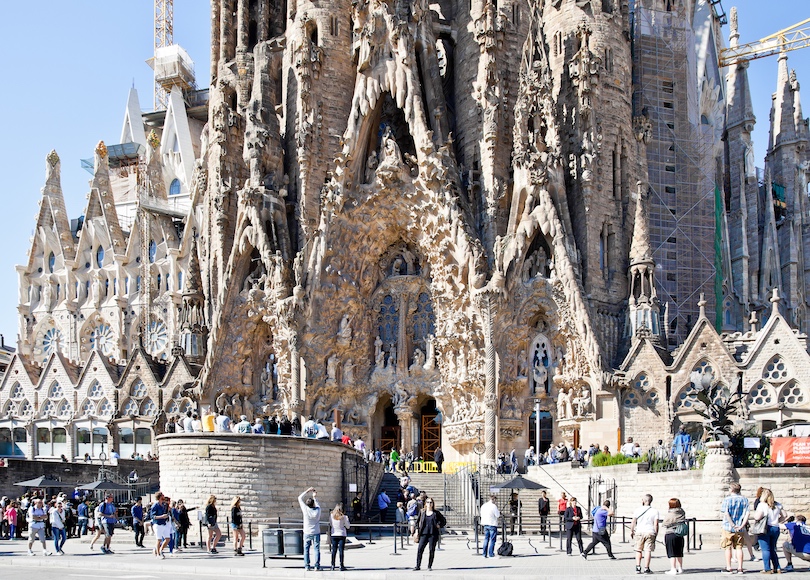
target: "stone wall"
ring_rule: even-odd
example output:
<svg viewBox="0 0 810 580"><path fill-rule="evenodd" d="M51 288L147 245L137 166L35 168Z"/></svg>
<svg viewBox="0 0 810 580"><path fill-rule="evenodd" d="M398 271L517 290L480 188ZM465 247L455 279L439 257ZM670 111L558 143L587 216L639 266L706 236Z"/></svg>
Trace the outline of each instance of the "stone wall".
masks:
<svg viewBox="0 0 810 580"><path fill-rule="evenodd" d="M64 463L60 461L28 460L23 459L5 459L7 468L0 468L0 496L16 497L23 493L27 488L15 486L15 482L30 480L40 476L46 476L58 479L63 482L79 485L88 483L97 479L100 464L79 462ZM158 482L159 461L151 461L119 460L117 466L106 464L107 468L117 472L122 477L126 477L134 469L138 472L139 482Z"/></svg>
<svg viewBox="0 0 810 580"><path fill-rule="evenodd" d="M301 514L297 501L298 495L310 486L318 489L318 499L324 511L331 510L342 498L342 453L358 453L341 444L296 437L244 434L194 433L165 435L156 438L161 459L160 479L162 491L173 498L182 498L190 506L203 506L211 494L217 496L221 521L228 517L230 502L234 496L241 496L245 521L268 521L275 518L300 519ZM375 489L380 477L370 477L370 486Z"/></svg>
<svg viewBox="0 0 810 580"><path fill-rule="evenodd" d="M642 494L650 493L654 497L653 506L664 512L667 500L673 497L679 498L688 516L703 519L719 518L719 510L724 488L720 483L707 481L706 470L697 470L661 473L638 472L638 464L596 468L574 469L567 463L530 468L529 478L549 487L549 497L557 499L563 490L577 497L582 505L587 506L589 479L600 476L604 479L616 481L617 487L617 500L616 515L630 517L640 503ZM736 476L742 486L742 494L753 500L758 485L772 488L777 499L789 512L810 513L810 468L751 468L736 470Z"/></svg>

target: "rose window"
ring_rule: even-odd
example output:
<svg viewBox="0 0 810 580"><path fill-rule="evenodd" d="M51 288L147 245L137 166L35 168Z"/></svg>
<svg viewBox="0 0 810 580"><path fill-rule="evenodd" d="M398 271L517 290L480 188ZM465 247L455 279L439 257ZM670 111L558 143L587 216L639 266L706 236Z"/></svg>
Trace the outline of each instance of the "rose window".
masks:
<svg viewBox="0 0 810 580"><path fill-rule="evenodd" d="M82 408L82 414L86 416L90 416L95 414L96 409L95 404L91 401L86 401Z"/></svg>
<svg viewBox="0 0 810 580"><path fill-rule="evenodd" d="M47 417L56 415L56 407L53 402L49 400L43 406L41 415Z"/></svg>
<svg viewBox="0 0 810 580"><path fill-rule="evenodd" d="M749 392L748 399L748 405L754 407L763 407L769 405L773 402L773 397L771 389L766 385L762 383L759 383L752 388Z"/></svg>
<svg viewBox="0 0 810 580"><path fill-rule="evenodd" d="M788 374L786 365L780 356L776 356L767 364L763 372L763 378L773 382L781 382L787 379Z"/></svg>
<svg viewBox="0 0 810 580"><path fill-rule="evenodd" d="M678 406L686 408L692 408L696 400L695 396L696 390L693 385L690 385L681 391L678 397Z"/></svg>
<svg viewBox="0 0 810 580"><path fill-rule="evenodd" d="M194 406L192 402L188 401L183 405L182 410L183 414L190 412L194 413Z"/></svg>
<svg viewBox="0 0 810 580"><path fill-rule="evenodd" d="M780 391L779 402L786 405L796 405L804 403L806 400L803 389L797 383L792 383L787 385Z"/></svg>
<svg viewBox="0 0 810 580"><path fill-rule="evenodd" d="M179 406L177 401L173 400L169 403L169 405L167 409L167 414L178 414L179 412Z"/></svg>
<svg viewBox="0 0 810 580"><path fill-rule="evenodd" d="M150 354L154 355L159 353L165 349L168 343L168 333L167 328L164 322L159 320L151 322L148 328L147 339L147 349Z"/></svg>
<svg viewBox="0 0 810 580"><path fill-rule="evenodd" d="M148 416L153 416L157 415L158 411L157 405L150 399L147 399L143 404L141 408L141 415Z"/></svg>
<svg viewBox="0 0 810 580"><path fill-rule="evenodd" d="M23 417L28 417L32 416L34 411L32 406L30 402L24 401L19 408L19 415Z"/></svg>
<svg viewBox="0 0 810 580"><path fill-rule="evenodd" d="M55 399L59 399L63 397L63 390L60 384L58 382L53 384L50 390L49 397Z"/></svg>
<svg viewBox="0 0 810 580"><path fill-rule="evenodd" d="M115 336L111 327L107 324L99 324L91 333L90 337L91 349L94 350L98 350L105 356L111 356L115 349Z"/></svg>
<svg viewBox="0 0 810 580"><path fill-rule="evenodd" d="M131 396L137 398L144 398L147 394L147 389L144 383L140 380L133 384L131 391Z"/></svg>
<svg viewBox="0 0 810 580"><path fill-rule="evenodd" d="M91 386L88 393L89 398L95 399L100 398L104 395L102 386L98 382L94 382Z"/></svg>
<svg viewBox="0 0 810 580"><path fill-rule="evenodd" d="M70 416L72 412L72 408L69 402L65 401L59 406L58 416L64 418Z"/></svg>
<svg viewBox="0 0 810 580"><path fill-rule="evenodd" d="M18 400L22 399L24 396L24 390L22 386L18 383L17 383L14 388L11 394L11 399Z"/></svg>
<svg viewBox="0 0 810 580"><path fill-rule="evenodd" d="M107 417L113 415L114 413L113 405L108 401L104 400L100 405L99 408L99 415Z"/></svg>
<svg viewBox="0 0 810 580"><path fill-rule="evenodd" d="M138 402L132 399L129 399L123 410L123 414L127 416L133 416L138 415L139 411Z"/></svg>
<svg viewBox="0 0 810 580"><path fill-rule="evenodd" d="M657 391L653 389L648 392L645 398L645 405L649 408L654 408L658 406L660 402L660 399Z"/></svg>
<svg viewBox="0 0 810 580"><path fill-rule="evenodd" d="M623 402L623 406L628 409L634 408L639 406L639 399L636 393L631 390L624 398Z"/></svg>
<svg viewBox="0 0 810 580"><path fill-rule="evenodd" d="M17 406L13 401L9 401L6 406L5 413L6 416L12 417L17 415Z"/></svg>
<svg viewBox="0 0 810 580"><path fill-rule="evenodd" d="M47 359L52 354L59 350L63 337L61 331L55 328L51 328L43 335L42 343L43 359Z"/></svg>
<svg viewBox="0 0 810 580"><path fill-rule="evenodd" d="M645 373L642 373L637 379L634 384L635 388L642 391L646 391L649 390L650 386L649 376Z"/></svg>

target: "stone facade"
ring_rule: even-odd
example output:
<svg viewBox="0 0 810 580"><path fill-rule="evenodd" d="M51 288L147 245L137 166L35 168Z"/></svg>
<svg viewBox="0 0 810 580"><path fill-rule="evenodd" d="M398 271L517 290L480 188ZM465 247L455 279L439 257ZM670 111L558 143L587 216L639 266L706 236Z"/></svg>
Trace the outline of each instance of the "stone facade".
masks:
<svg viewBox="0 0 810 580"><path fill-rule="evenodd" d="M737 206L753 207L734 186L749 120L744 110L745 80L731 79L728 103L713 57L721 42L716 7L685 1L670 15L663 2L644 1L632 15L627 0L444 1L318 0L274 4L267 0L217 0L212 3L212 75L206 112L189 105L192 96L173 89L162 126L129 104L120 146L97 146L90 197L80 229L66 218L56 153L47 158L45 188L29 263L20 267L20 347L0 385L0 434L29 456L98 454L104 447L153 448L167 418L193 408L203 413L312 415L325 421L339 420L346 431L375 447L400 447L428 457L441 444L448 460L473 458L477 442L492 463L498 450L529 447L535 407L542 417L541 441L613 442L618 435L667 440L678 422L696 421L686 402L694 370L752 395L740 419L781 422L808 418L806 339L790 328L801 317L783 318L776 301L763 329L743 327L750 309L764 320L766 311L743 291L740 229L728 225L717 288L733 304L723 336L711 327L711 304L699 304L691 330L682 318L698 302L664 284L656 261L664 185L653 172L670 172L660 153L668 104L682 113L679 144L698 131L707 147L694 149L684 170L703 175L678 200L705 199L705 176L723 189L732 209L715 221L701 213L715 228L742 218ZM672 26L674 16L707 37L688 54L670 98L633 79L650 67L632 55L632 39L652 42ZM793 139L774 137L769 162L785 175L801 165L806 124L798 105L798 88L780 60L781 125L794 118ZM781 288L787 310L795 312L804 255L784 248L802 245L783 233L772 236L784 267L760 291L758 300ZM729 117L729 157L719 150L726 103ZM170 203L175 181L189 197L185 209ZM670 325L669 300L680 309ZM692 237L706 254L707 238Z"/></svg>

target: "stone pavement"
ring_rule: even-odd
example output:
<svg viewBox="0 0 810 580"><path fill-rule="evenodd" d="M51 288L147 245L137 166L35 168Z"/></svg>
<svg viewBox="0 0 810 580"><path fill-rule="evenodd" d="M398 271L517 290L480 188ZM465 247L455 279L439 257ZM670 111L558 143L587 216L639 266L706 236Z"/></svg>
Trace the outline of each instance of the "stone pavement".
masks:
<svg viewBox="0 0 810 580"><path fill-rule="evenodd" d="M578 555L569 557L558 551L558 540L552 549L533 538L514 538L515 557L486 559L475 554L474 541L463 536L445 536L441 550L437 551L432 573L427 571L427 550L424 557L422 572L413 572L417 550L413 544L393 556L393 538L376 539L372 545L363 540L345 552L346 572L304 572L302 558L268 559L263 570L260 543L254 538L254 549L241 558L234 557L228 545L222 546L218 555L205 554L196 548L189 548L182 553L159 560L147 549L136 548L131 542L131 533L118 532L112 547L116 554L103 556L97 549L90 551L88 540L68 540L64 556L42 557L40 549L35 550L36 557L27 557L27 541L0 541L0 578L13 577L15 570L30 577L30 570L40 567L84 569L99 566L119 572L129 571L214 576L294 578L336 578L381 580L428 577L451 579L472 578L494 580L535 577L602 578L638 578L634 572L634 557L630 544L614 543L617 561L609 561L603 551L585 561ZM703 550L686 554L684 561L685 574L700 579L727 578L719 573L723 564L723 554L717 547L705 545ZM669 567L663 546L658 545L651 566L657 575L662 575ZM322 536L322 566L331 562L326 536ZM745 569L751 575L762 571L761 562L745 562ZM799 561L798 572L809 578L807 563ZM144 545L151 546L155 540L147 536Z"/></svg>

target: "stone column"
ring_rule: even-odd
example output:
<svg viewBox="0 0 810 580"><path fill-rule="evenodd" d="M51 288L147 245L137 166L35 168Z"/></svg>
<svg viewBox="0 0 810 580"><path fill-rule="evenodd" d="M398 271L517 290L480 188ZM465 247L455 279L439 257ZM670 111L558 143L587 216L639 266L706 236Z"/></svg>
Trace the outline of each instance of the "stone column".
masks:
<svg viewBox="0 0 810 580"><path fill-rule="evenodd" d="M733 466L733 458L721 441L709 441L706 445L706 457L702 474L704 496L704 505L708 507L705 518L720 518L720 510L723 499L727 494L729 484L738 479ZM720 534L720 525L718 521L715 532Z"/></svg>
<svg viewBox="0 0 810 580"><path fill-rule="evenodd" d="M496 424L497 414L497 400L496 361L495 350L492 338L493 333L492 314L492 294L485 290L480 296L479 308L482 316L485 348L485 364L484 417L485 427L484 438L485 448L484 461L490 465L494 465L496 461L497 437L497 428Z"/></svg>
<svg viewBox="0 0 810 580"><path fill-rule="evenodd" d="M303 407L303 402L301 399L300 376L300 358L298 346L298 333L292 330L288 339L290 362L290 408L288 413L291 420L297 416L301 411Z"/></svg>
<svg viewBox="0 0 810 580"><path fill-rule="evenodd" d="M413 442L413 430L414 412L409 408L397 408L395 410L400 426L401 436L400 440L401 450L407 453L407 452L412 450Z"/></svg>
<svg viewBox="0 0 810 580"><path fill-rule="evenodd" d="M400 295L399 316L399 330L397 340L397 363L395 368L397 376L408 376L409 354L409 348L407 336L409 297L406 291Z"/></svg>

